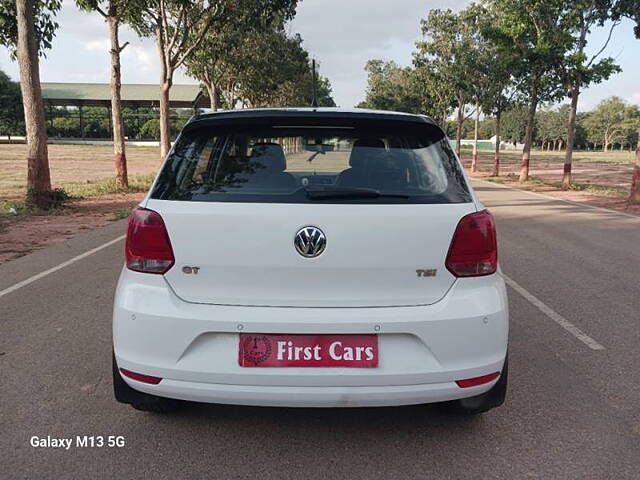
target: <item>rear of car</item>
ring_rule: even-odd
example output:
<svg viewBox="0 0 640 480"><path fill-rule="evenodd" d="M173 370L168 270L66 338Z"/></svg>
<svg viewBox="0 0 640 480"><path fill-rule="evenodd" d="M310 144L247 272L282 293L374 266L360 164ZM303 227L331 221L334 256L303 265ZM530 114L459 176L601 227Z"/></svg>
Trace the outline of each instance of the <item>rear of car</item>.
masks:
<svg viewBox="0 0 640 480"><path fill-rule="evenodd" d="M117 289L114 307L114 380L118 399L144 409L167 405L168 399L249 405L290 406L381 406L453 401L467 411L483 411L502 403L506 386L508 311L504 283L498 270L494 219L476 199L442 130L426 117L375 112L347 112L322 110L264 110L200 115L187 124L167 158L147 198L130 217L125 264Z"/></svg>

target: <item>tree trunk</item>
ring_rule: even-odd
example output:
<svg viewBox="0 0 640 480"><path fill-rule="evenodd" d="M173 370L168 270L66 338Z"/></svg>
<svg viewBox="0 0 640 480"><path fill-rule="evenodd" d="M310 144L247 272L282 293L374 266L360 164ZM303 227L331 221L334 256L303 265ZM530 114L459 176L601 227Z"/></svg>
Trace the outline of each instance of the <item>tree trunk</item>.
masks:
<svg viewBox="0 0 640 480"><path fill-rule="evenodd" d="M531 95L529 107L523 152L521 163L521 170L519 180L520 182L524 182L528 180L529 174L530 155L533 137L533 131L535 123L535 115L537 107L537 86L535 83Z"/></svg>
<svg viewBox="0 0 640 480"><path fill-rule="evenodd" d="M501 112L497 110L496 115L496 141L494 157L494 164L492 176L496 177L499 176L500 154L500 144L501 122Z"/></svg>
<svg viewBox="0 0 640 480"><path fill-rule="evenodd" d="M577 115L577 108L580 91L580 81L577 79L571 91L571 101L567 125L567 140L564 164L563 178L561 187L563 191L570 188L572 180L572 161L574 146ZM579 53L582 54L586 44L586 37L589 30L585 22L584 15L581 15L580 20L581 20L580 39L578 45Z"/></svg>
<svg viewBox="0 0 640 480"><path fill-rule="evenodd" d="M214 102L213 107L216 112L218 109L222 108L222 101L220 88L217 87L219 86L214 86L214 92L213 90L214 98Z"/></svg>
<svg viewBox="0 0 640 480"><path fill-rule="evenodd" d="M205 82L205 84L210 102L210 108L215 111L219 110L221 106L220 90L212 83Z"/></svg>
<svg viewBox="0 0 640 480"><path fill-rule="evenodd" d="M159 120L160 134L160 148L161 162L164 161L171 147L170 118L170 107L169 96L172 83L173 71L166 50L166 46L163 41L163 37L161 28L159 25L156 29L156 37L160 60L160 96L159 100L160 112Z"/></svg>
<svg viewBox="0 0 640 480"><path fill-rule="evenodd" d="M472 157L471 170L472 174L477 172L478 152L478 130L479 126L480 106L478 102L476 102L476 109L474 131L474 141Z"/></svg>
<svg viewBox="0 0 640 480"><path fill-rule="evenodd" d="M38 49L34 23L34 0L16 0L16 12L18 33L17 44L17 58L19 66L20 78L26 133L27 159L28 166L27 187L27 203L40 208L49 208L51 200L50 194L51 186L48 157L46 125L39 73Z"/></svg>
<svg viewBox="0 0 640 480"><path fill-rule="evenodd" d="M628 203L635 205L640 204L640 142L638 142L635 154L635 163L632 176L632 183ZM640 129L639 131L639 139L640 137Z"/></svg>
<svg viewBox="0 0 640 480"><path fill-rule="evenodd" d="M171 147L170 126L170 106L169 102L170 82L163 80L160 87L160 116L159 120L160 132L160 145L161 161L164 161Z"/></svg>
<svg viewBox="0 0 640 480"><path fill-rule="evenodd" d="M456 140L456 155L460 158L461 153L461 149L462 131L464 119L464 105L459 101L457 117Z"/></svg>
<svg viewBox="0 0 640 480"><path fill-rule="evenodd" d="M208 98L209 96L210 107L213 111L217 110L215 103L215 94L214 92L215 88L212 84L208 82L204 82L207 90Z"/></svg>
<svg viewBox="0 0 640 480"><path fill-rule="evenodd" d="M119 24L118 19L114 16L108 16L106 20L109 26L111 47L110 53L111 59L111 111L114 153L114 158L116 174L116 185L121 188L128 188L128 179L123 120L121 97L121 69L120 56L121 50L118 35Z"/></svg>

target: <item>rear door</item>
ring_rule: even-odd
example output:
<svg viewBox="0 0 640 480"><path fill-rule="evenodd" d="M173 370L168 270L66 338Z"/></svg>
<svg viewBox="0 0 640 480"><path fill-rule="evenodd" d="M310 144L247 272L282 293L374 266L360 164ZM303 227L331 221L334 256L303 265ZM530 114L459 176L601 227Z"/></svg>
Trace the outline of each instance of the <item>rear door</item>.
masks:
<svg viewBox="0 0 640 480"><path fill-rule="evenodd" d="M176 266L164 276L178 296L189 302L218 304L313 307L339 307L415 305L435 303L444 296L455 280L443 265L458 219L476 210L472 204L432 205L328 205L178 202L151 200L146 207L161 213L167 227L174 251ZM305 258L294 247L295 234L304 226L316 226L326 235L326 248L317 258ZM182 273L182 266L199 266L198 275Z"/></svg>

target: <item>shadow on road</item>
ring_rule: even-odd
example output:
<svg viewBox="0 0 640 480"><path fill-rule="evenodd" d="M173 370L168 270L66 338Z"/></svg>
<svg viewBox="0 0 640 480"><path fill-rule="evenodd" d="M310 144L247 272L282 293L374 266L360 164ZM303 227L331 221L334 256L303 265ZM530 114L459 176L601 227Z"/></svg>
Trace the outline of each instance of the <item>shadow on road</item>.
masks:
<svg viewBox="0 0 640 480"><path fill-rule="evenodd" d="M345 431L356 430L362 433L364 429L379 431L388 428L399 430L430 429L436 427L442 427L448 430L452 427L472 428L474 424L482 421L482 416L468 416L449 413L436 405L422 405L398 407L356 408L293 408L259 407L202 404L189 402L178 412L171 415L171 421L200 423L209 421L217 423L222 421L229 426L236 423L236 426L261 424L266 429L280 429L319 428L340 429Z"/></svg>

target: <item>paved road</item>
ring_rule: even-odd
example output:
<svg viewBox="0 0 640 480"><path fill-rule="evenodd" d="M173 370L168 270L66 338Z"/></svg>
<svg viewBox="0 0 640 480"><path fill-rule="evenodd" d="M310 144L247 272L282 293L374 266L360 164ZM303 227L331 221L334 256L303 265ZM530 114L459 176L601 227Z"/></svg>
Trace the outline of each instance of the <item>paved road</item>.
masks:
<svg viewBox="0 0 640 480"><path fill-rule="evenodd" d="M118 242L19 289L0 296L0 478L247 478L258 479L310 478L335 479L350 478L563 478L640 478L640 281L640 219L573 205L483 183L477 191L498 219L502 268L528 298L510 288L511 316L510 391L507 405L475 419L448 416L431 407L416 407L346 410L296 410L196 405L175 416L146 415L112 401L110 376L110 307L121 260L122 242ZM121 222L0 266L0 291L122 234L125 225ZM33 436L123 435L126 447L59 450L30 447L29 438ZM596 351L575 335L577 330L604 348Z"/></svg>

